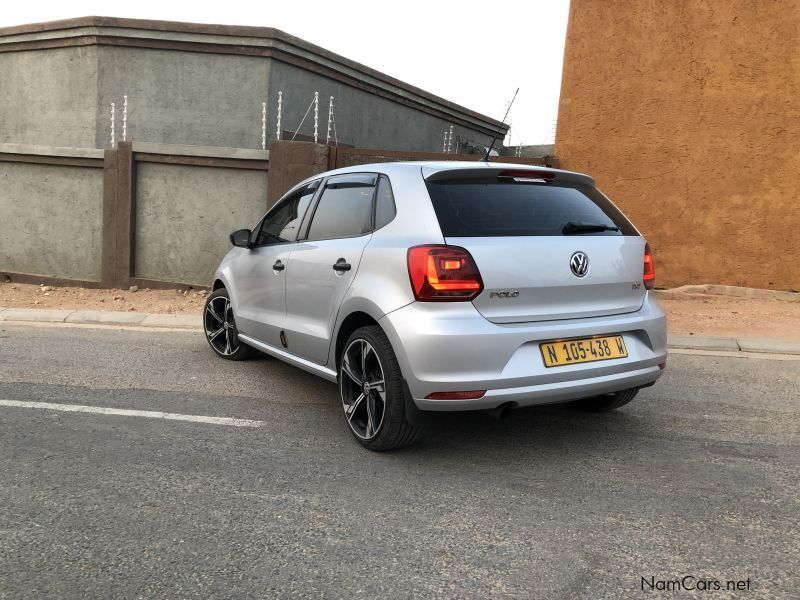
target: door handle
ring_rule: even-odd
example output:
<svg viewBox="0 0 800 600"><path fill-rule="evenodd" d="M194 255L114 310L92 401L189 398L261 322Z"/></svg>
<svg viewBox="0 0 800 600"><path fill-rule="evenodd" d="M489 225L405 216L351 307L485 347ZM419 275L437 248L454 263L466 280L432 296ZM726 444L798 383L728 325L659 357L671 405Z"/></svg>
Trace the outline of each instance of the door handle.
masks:
<svg viewBox="0 0 800 600"><path fill-rule="evenodd" d="M336 271L342 273L351 270L351 265L344 260L346 259L340 258L332 267Z"/></svg>
<svg viewBox="0 0 800 600"><path fill-rule="evenodd" d="M285 269L285 265L279 260L277 260L272 267L275 272L283 271Z"/></svg>

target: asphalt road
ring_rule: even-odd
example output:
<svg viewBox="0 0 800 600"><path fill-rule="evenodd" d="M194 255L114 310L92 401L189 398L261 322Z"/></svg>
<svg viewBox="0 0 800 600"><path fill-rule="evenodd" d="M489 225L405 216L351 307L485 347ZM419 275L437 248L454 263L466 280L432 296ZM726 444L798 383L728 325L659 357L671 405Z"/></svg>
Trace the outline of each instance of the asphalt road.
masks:
<svg viewBox="0 0 800 600"><path fill-rule="evenodd" d="M642 589L642 578L655 582L685 578L751 581L736 597L788 598L800 596L800 362L673 354L664 378L623 411L605 415L588 414L563 406L521 410L502 423L484 415L452 415L436 423L417 446L390 454L373 454L358 447L345 428L334 386L270 358L235 364L214 358L199 334L0 324L0 400L43 402L257 420L264 426L250 427L0 405L0 598L381 597L507 597L542 598L661 597L673 594ZM679 597L730 597L727 593L693 591Z"/></svg>

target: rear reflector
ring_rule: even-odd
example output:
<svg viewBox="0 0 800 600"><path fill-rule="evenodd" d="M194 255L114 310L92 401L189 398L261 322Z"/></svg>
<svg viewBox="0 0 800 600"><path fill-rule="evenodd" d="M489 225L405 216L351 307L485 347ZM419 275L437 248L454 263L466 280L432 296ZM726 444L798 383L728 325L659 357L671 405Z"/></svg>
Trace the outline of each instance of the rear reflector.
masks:
<svg viewBox="0 0 800 600"><path fill-rule="evenodd" d="M649 244L646 244L644 256L643 275L643 282L646 289L651 290L655 287L655 273L653 257Z"/></svg>
<svg viewBox="0 0 800 600"><path fill-rule="evenodd" d="M467 400L478 399L484 396L487 390L479 390L477 391L464 391L442 392L438 392L432 393L426 396L426 399L433 400Z"/></svg>
<svg viewBox="0 0 800 600"><path fill-rule="evenodd" d="M414 296L419 301L470 301L483 291L483 284L478 270L470 254L464 248L442 245L427 245L409 248L407 256L409 275Z"/></svg>

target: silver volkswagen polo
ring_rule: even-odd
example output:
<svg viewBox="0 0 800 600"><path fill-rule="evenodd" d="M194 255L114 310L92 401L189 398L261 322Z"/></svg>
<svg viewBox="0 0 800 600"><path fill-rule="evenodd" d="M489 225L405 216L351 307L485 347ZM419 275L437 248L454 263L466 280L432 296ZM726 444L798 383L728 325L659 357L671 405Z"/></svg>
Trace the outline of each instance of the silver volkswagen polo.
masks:
<svg viewBox="0 0 800 600"><path fill-rule="evenodd" d="M415 441L427 411L489 410L501 415L516 407L570 401L587 410L604 411L619 408L657 380L666 364L666 317L649 292L655 283L653 257L644 238L588 176L560 170L483 162L419 162L364 165L327 172L301 182L276 203L255 227L231 233L232 248L218 268L204 312L205 334L214 352L224 359L241 360L259 350L338 384L346 424L359 442L371 450L389 450Z"/></svg>

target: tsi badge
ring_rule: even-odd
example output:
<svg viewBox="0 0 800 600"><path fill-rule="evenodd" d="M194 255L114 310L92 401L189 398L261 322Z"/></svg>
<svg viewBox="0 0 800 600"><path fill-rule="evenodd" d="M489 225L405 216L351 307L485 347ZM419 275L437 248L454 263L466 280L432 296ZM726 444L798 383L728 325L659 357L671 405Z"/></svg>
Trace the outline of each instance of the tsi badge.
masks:
<svg viewBox="0 0 800 600"><path fill-rule="evenodd" d="M515 298L519 296L521 292L517 291L502 290L500 291L495 291L490 293L490 298Z"/></svg>

